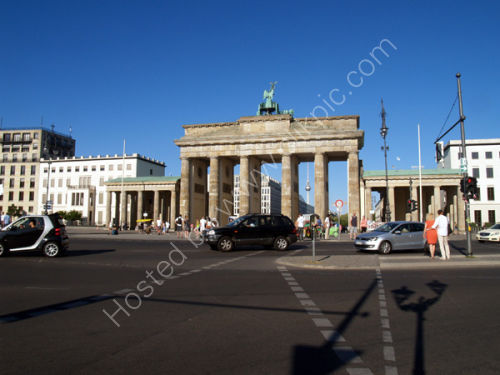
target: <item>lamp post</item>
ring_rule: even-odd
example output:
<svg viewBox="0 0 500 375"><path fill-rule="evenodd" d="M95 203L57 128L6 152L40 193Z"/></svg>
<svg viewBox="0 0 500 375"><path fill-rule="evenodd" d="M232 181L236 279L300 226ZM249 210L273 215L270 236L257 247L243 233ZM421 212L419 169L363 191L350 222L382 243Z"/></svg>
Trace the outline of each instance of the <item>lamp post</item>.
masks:
<svg viewBox="0 0 500 375"><path fill-rule="evenodd" d="M49 195L50 179L51 165L52 161L50 157L48 157L48 174L46 192L45 210L44 212L46 216L48 214L49 200ZM44 147L44 152L47 156L48 152L48 148L46 147Z"/></svg>
<svg viewBox="0 0 500 375"><path fill-rule="evenodd" d="M387 152L388 148L386 144L386 137L388 132L388 128L386 124L385 118L386 114L383 103L383 99L381 99L381 103L382 109L381 113L382 121L382 126L380 130L380 133L384 141L384 146L381 148L384 152L385 162L385 169L386 191L385 198L384 200L385 222L389 222L391 219L390 207L389 202L389 194L388 179L387 156Z"/></svg>

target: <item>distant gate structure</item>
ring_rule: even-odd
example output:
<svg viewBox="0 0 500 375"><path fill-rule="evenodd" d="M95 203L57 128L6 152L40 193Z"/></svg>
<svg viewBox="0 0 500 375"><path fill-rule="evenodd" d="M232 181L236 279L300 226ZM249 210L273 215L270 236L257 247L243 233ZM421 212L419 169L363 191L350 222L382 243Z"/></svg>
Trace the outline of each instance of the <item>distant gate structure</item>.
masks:
<svg viewBox="0 0 500 375"><path fill-rule="evenodd" d="M299 200L298 166L300 162L315 162L314 197L315 212L323 218L327 215L329 207L328 192L328 161L348 161L348 196L349 214L355 213L360 214L360 167L359 154L364 142L364 131L359 129L359 115L329 117L299 118L295 119L291 114L275 114L246 117L242 117L235 122L184 125L185 135L174 143L180 147L181 169L180 200L179 205L180 214L188 216L192 222L207 215L218 220L221 225L226 223L233 210L233 196L234 166L240 164L240 215L261 211L261 168L264 163L282 163L282 169L282 213L295 220L298 214Z"/></svg>

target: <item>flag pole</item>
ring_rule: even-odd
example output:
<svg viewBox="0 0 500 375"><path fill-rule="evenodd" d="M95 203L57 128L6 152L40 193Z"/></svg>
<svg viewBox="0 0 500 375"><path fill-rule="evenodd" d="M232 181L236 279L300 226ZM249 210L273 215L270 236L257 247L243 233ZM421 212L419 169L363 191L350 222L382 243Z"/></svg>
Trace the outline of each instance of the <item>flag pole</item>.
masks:
<svg viewBox="0 0 500 375"><path fill-rule="evenodd" d="M421 155L421 149L420 128L420 124L418 124L418 143L419 163L419 190L420 194L419 205L419 214L420 222L423 222L423 215L422 200L423 202L422 195L422 176Z"/></svg>

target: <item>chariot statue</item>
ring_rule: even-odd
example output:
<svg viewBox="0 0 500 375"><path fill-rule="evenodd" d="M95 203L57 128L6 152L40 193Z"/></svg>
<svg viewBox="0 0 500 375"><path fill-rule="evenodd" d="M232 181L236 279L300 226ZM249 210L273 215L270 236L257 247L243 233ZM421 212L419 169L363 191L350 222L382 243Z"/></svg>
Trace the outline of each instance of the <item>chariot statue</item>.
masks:
<svg viewBox="0 0 500 375"><path fill-rule="evenodd" d="M264 89L263 98L264 102L260 103L258 108L257 115L272 115L275 111L275 114L289 114L293 116L293 109L291 110L279 111L279 104L273 101L275 89L277 81L273 82L270 82L271 87L269 91Z"/></svg>

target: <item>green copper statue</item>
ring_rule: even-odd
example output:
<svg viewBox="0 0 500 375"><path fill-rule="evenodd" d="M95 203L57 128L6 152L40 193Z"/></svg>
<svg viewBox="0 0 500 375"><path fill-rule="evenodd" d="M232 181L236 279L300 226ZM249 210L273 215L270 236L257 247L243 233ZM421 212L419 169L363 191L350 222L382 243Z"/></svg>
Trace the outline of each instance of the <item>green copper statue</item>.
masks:
<svg viewBox="0 0 500 375"><path fill-rule="evenodd" d="M293 109L280 112L279 108L279 104L273 101L275 88L277 83L276 81L274 82L270 82L271 88L269 91L265 90L263 96L264 102L259 104L259 109L258 107L257 115L270 115L276 112L276 114L289 114L293 116Z"/></svg>

